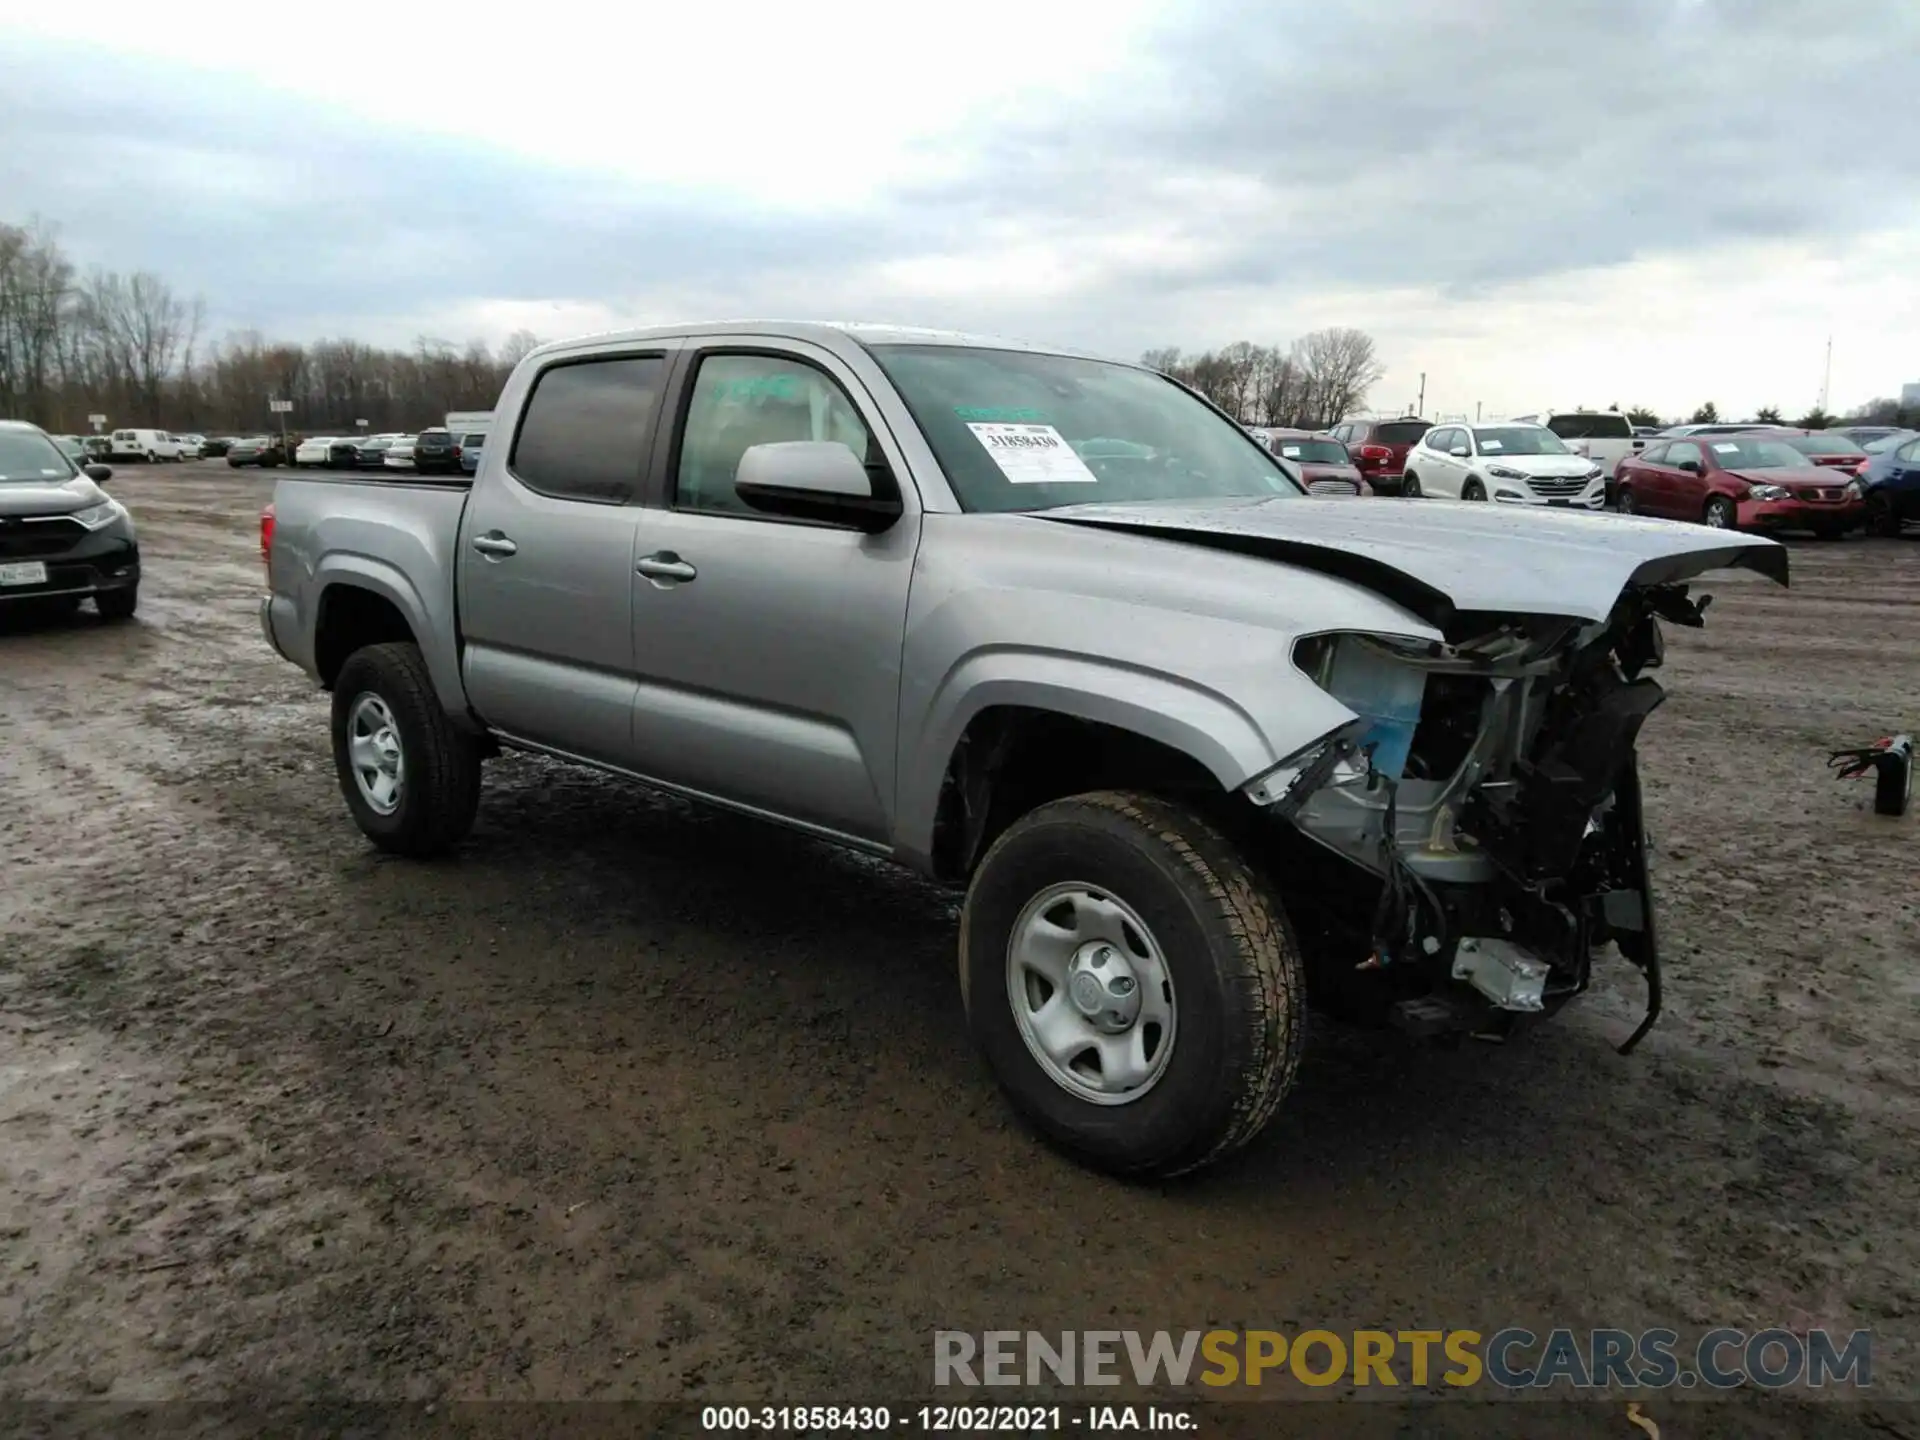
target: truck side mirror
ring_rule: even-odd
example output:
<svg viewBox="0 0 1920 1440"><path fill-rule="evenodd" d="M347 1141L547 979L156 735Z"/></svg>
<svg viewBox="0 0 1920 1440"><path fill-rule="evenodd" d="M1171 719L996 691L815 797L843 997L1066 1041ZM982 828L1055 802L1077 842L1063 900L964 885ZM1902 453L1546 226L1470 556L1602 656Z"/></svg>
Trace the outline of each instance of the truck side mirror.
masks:
<svg viewBox="0 0 1920 1440"><path fill-rule="evenodd" d="M765 513L848 527L870 534L882 533L898 520L903 508L898 495L877 495L874 476L848 446L834 441L788 441L759 444L745 449L735 473L735 492L744 503Z"/></svg>

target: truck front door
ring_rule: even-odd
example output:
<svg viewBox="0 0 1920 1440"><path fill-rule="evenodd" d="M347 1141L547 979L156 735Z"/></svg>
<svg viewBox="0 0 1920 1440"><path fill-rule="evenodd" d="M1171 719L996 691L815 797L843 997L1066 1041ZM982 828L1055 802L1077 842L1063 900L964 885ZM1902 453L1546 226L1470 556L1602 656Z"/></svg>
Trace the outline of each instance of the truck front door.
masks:
<svg viewBox="0 0 1920 1440"><path fill-rule="evenodd" d="M465 687L481 720L507 735L592 760L629 768L636 678L630 621L640 495L651 456L673 346L557 359L534 378L516 429L503 431L485 457L465 511L457 560Z"/></svg>
<svg viewBox="0 0 1920 1440"><path fill-rule="evenodd" d="M640 773L694 792L857 840L886 842L893 808L900 656L920 515L904 465L859 378L831 353L801 341L688 341L675 409L680 418L655 501L642 520L632 593L635 658L640 681L634 712L634 748ZM790 440L838 440L864 459L885 459L900 479L906 514L879 536L752 511L733 490L736 466L749 445Z"/></svg>

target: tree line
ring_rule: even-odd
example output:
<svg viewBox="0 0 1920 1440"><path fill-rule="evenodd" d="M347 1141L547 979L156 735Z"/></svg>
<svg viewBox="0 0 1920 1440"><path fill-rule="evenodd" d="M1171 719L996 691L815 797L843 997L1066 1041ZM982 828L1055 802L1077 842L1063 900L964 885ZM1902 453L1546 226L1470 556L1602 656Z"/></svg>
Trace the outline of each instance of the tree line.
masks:
<svg viewBox="0 0 1920 1440"><path fill-rule="evenodd" d="M178 294L163 278L150 273L78 272L48 228L0 223L0 418L26 419L57 433L86 433L90 414L105 414L108 428L150 427L190 433L259 432L279 427L268 400L292 401L291 426L308 433L348 432L362 419L372 431L416 428L454 410L491 410L513 366L539 341L519 331L497 352L478 339L461 346L422 336L411 350L387 350L343 337L302 344L270 341L251 330L213 341L206 338L204 302Z"/></svg>
<svg viewBox="0 0 1920 1440"><path fill-rule="evenodd" d="M253 330L208 340L202 299L182 296L157 274L95 270L81 276L48 227L0 224L0 418L27 419L57 433L84 432L91 414L105 414L110 428L141 426L188 432L261 431L278 427L269 399L292 401L291 425L307 433L349 432L363 419L371 430L413 429L453 410L492 409L508 374L539 339L518 331L496 352L480 339L461 346L422 336L410 350L385 349L344 337L301 344L268 340ZM1284 346L1243 341L1192 355L1170 346L1143 353L1141 362L1189 386L1244 423L1320 429L1358 412L1383 373L1373 338L1358 329L1335 327L1314 331ZM1920 425L1920 413L1878 398L1846 417L1862 423ZM1793 422L1801 428L1821 429L1837 420L1817 408ZM1663 424L1655 413L1638 407L1624 412L1634 425ZM1710 401L1692 413L1693 423L1714 423L1720 414ZM1779 422L1781 411L1766 406L1755 420Z"/></svg>
<svg viewBox="0 0 1920 1440"><path fill-rule="evenodd" d="M1264 346L1245 341L1190 356L1174 346L1143 353L1141 363L1190 387L1244 424L1319 429L1334 424L1360 408L1368 392L1383 376L1374 340L1361 330L1335 326L1310 333L1284 346Z"/></svg>

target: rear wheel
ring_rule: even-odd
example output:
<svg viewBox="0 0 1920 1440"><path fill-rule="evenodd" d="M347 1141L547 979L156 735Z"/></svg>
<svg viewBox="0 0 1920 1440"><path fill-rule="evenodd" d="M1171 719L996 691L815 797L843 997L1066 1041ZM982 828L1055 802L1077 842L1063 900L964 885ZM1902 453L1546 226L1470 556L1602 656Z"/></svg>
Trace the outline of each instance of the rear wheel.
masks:
<svg viewBox="0 0 1920 1440"><path fill-rule="evenodd" d="M341 789L356 823L374 844L391 852L420 858L450 850L470 830L477 810L481 773L481 751L473 738L454 726L440 704L418 647L410 643L384 643L363 648L348 658L334 684L332 710L333 749Z"/></svg>
<svg viewBox="0 0 1920 1440"><path fill-rule="evenodd" d="M1733 501L1727 497L1715 495L1707 500L1703 513L1703 521L1708 527L1729 530L1737 528L1737 511Z"/></svg>
<svg viewBox="0 0 1920 1440"><path fill-rule="evenodd" d="M1299 949L1281 911L1227 840L1200 816L1171 802L1138 794L1099 791L1046 804L1017 821L996 841L974 875L962 914L959 960L962 998L971 1031L1012 1104L1045 1139L1084 1163L1125 1176L1170 1176L1201 1167L1245 1144L1264 1127L1292 1082L1303 1039L1305 992Z"/></svg>
<svg viewBox="0 0 1920 1440"><path fill-rule="evenodd" d="M1406 498L1420 498L1423 494L1418 476L1410 471L1404 474L1403 478L1402 495Z"/></svg>

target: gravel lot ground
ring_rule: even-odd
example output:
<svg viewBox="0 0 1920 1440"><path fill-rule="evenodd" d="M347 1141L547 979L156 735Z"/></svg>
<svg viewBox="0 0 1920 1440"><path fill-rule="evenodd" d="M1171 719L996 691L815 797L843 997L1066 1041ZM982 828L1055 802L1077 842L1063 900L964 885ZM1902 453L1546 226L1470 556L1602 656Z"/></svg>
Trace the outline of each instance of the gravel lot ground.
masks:
<svg viewBox="0 0 1920 1440"><path fill-rule="evenodd" d="M456 860L426 865L381 859L350 825L328 759L324 698L259 638L257 520L272 478L211 463L119 474L112 487L141 520L147 573L138 620L0 619L0 1399L200 1397L838 1401L927 1394L933 1329L1454 1326L1872 1327L1879 1396L1912 1398L1920 1207L1916 1177L1920 817L1873 817L1868 783L1835 784L1823 750L1920 723L1920 542L1798 544L1793 590L1726 576L1704 632L1670 632L1669 698L1645 739L1669 968L1668 1017L1632 1058L1613 1054L1641 1007L1638 979L1617 962L1581 1006L1505 1047L1446 1051L1322 1026L1282 1117L1246 1157L1187 1184L1133 1189L1074 1169L1018 1129L965 1040L955 991L953 897L833 849L525 756L492 763L477 833ZM1686 1404L1677 1393L1647 1404L1673 1435L1802 1432L1780 1406ZM1613 1402L1561 1407L1510 1432L1638 1435ZM1888 1415L1860 1402L1824 1407L1823 1432L1888 1433ZM1450 1430L1463 1406L1422 1411L1421 1434Z"/></svg>

